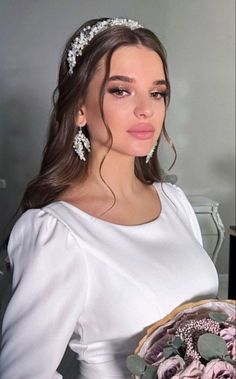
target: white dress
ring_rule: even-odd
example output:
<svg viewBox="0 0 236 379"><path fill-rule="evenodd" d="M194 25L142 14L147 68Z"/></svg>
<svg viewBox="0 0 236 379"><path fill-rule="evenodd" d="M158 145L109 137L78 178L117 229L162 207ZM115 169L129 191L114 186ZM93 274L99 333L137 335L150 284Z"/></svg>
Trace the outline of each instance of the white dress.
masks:
<svg viewBox="0 0 236 379"><path fill-rule="evenodd" d="M133 352L146 327L164 316L181 303L194 299L215 297L217 293L218 281L214 265L202 247L200 231L194 212L184 194L178 187L167 184L154 184L160 198L162 209L159 217L155 220L145 224L134 226L124 226L110 223L96 218L63 201L58 201L41 209L31 209L24 213L16 224L12 232L9 244L10 261L13 268L13 295L6 312L3 324L3 342L0 360L0 379L50 379L63 378L56 371L68 343L73 351L77 352L80 363L80 372L77 379L86 379L131 378L125 366L125 357Z"/></svg>

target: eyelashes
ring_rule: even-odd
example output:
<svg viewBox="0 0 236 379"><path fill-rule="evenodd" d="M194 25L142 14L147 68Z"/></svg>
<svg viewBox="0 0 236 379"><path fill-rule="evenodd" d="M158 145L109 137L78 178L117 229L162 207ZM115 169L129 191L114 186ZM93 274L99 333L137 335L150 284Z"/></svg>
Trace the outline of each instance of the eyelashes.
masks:
<svg viewBox="0 0 236 379"><path fill-rule="evenodd" d="M112 87L114 88L109 88L108 91L108 93L113 94L114 94L118 97L124 97L124 95L128 95L131 93L126 89L118 87Z"/></svg>
<svg viewBox="0 0 236 379"><path fill-rule="evenodd" d="M132 90L131 92L129 89L121 87L111 87L113 88L108 88L108 93L112 94L119 98L123 98L132 94ZM165 90L163 91L151 91L150 93L150 97L154 98L155 100L159 100L167 97L168 96L168 92Z"/></svg>
<svg viewBox="0 0 236 379"><path fill-rule="evenodd" d="M168 92L166 91L161 92L163 91L153 91L155 92L151 92L151 97L152 97L158 100L158 99L165 98L168 96Z"/></svg>

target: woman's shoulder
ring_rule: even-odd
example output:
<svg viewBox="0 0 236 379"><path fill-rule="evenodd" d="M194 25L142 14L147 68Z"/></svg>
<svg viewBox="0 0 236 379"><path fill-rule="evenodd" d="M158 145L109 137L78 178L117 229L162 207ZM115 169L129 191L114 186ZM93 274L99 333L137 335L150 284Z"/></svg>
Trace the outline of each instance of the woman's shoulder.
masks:
<svg viewBox="0 0 236 379"><path fill-rule="evenodd" d="M155 187L157 188L158 192L161 192L169 197L174 203L176 206L178 203L178 202L182 203L187 201L188 202L187 198L182 188L174 184L172 184L168 182L154 182Z"/></svg>
<svg viewBox="0 0 236 379"><path fill-rule="evenodd" d="M28 231L33 230L37 227L39 223L44 223L48 222L48 219L43 209L37 209L33 208L35 209L29 209L23 212L19 217L15 223L13 227L11 232L11 236L13 235L22 236L22 234L24 234Z"/></svg>
<svg viewBox="0 0 236 379"><path fill-rule="evenodd" d="M202 240L201 233L197 218L195 213L184 191L177 185L165 182L166 183L159 183L155 184L158 191L163 193L162 200L167 201L172 204L179 216L184 222L190 228L194 234L197 240L202 244Z"/></svg>
<svg viewBox="0 0 236 379"><path fill-rule="evenodd" d="M68 239L73 239L72 233L70 233L70 229L66 224L66 222L62 222L57 216L49 211L54 208L51 205L46 207L26 210L17 220L11 232L8 245L8 253L10 257L15 254L16 251L21 251L20 255L24 255L26 251L36 250L46 246L53 245L56 251L62 246L68 243Z"/></svg>
<svg viewBox="0 0 236 379"><path fill-rule="evenodd" d="M186 217L192 217L194 212L192 207L185 193L182 189L182 188L174 184L168 183L169 182L165 182L161 183L155 183L158 193L163 195L162 197L162 201L167 202L173 206L177 211L181 213L182 212L188 216Z"/></svg>
<svg viewBox="0 0 236 379"><path fill-rule="evenodd" d="M39 227L45 227L49 228L54 226L57 220L55 216L49 211L50 207L46 206L48 207L39 208L35 208L29 209L22 213L16 222L12 230L12 233L20 235L25 232L28 231L39 230Z"/></svg>
<svg viewBox="0 0 236 379"><path fill-rule="evenodd" d="M40 208L34 208L26 210L18 219L13 227L12 231L20 233L26 229L31 230L37 229L37 230L41 227L50 228L54 228L56 224L60 223L67 227L67 223L66 221L70 212L68 212L68 207L65 207L63 202L57 201L49 204Z"/></svg>

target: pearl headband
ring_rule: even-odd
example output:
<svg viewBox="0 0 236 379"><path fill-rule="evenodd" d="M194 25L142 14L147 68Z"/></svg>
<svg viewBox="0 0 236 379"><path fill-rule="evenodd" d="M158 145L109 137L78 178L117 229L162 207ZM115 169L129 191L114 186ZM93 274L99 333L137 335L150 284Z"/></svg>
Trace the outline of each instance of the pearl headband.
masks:
<svg viewBox="0 0 236 379"><path fill-rule="evenodd" d="M67 60L69 67L69 74L71 75L73 74L73 70L76 65L76 57L81 56L83 52L83 50L96 35L101 32L111 27L116 26L124 26L129 28L132 30L142 27L138 22L130 19L119 18L106 19L108 20L99 21L92 26L87 26L80 32L79 36L76 37L71 44L71 49L68 49Z"/></svg>

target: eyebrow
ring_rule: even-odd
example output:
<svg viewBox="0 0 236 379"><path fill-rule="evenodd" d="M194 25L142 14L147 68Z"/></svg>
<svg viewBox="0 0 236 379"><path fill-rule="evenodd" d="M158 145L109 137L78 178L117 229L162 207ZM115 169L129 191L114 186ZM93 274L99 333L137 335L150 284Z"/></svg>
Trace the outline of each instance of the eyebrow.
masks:
<svg viewBox="0 0 236 379"><path fill-rule="evenodd" d="M130 83L134 83L135 81L135 79L130 77L120 75L116 75L111 77L107 80L110 82L111 81L121 81ZM153 85L166 85L167 87L167 81L162 79L163 80L157 80L153 82Z"/></svg>

